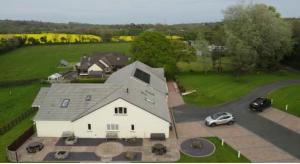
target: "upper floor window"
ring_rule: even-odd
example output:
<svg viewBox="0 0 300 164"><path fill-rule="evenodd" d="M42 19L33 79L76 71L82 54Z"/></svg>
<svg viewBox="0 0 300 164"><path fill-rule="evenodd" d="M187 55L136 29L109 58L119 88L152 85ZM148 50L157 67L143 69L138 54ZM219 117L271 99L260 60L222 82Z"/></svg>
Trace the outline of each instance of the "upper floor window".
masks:
<svg viewBox="0 0 300 164"><path fill-rule="evenodd" d="M127 108L125 107L116 107L115 110L115 114L127 114Z"/></svg>

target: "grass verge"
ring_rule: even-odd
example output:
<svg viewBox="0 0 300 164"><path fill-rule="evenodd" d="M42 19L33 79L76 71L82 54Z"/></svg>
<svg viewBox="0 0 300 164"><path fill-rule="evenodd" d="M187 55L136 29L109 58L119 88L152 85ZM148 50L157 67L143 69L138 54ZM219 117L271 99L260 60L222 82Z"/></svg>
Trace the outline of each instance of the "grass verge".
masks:
<svg viewBox="0 0 300 164"><path fill-rule="evenodd" d="M295 84L293 85L287 86L283 88L276 90L268 95L269 98L273 99L273 106L281 110L289 113L294 115L298 117L300 117L300 107L299 109L300 103L300 84ZM285 110L287 103L288 105L288 110Z"/></svg>

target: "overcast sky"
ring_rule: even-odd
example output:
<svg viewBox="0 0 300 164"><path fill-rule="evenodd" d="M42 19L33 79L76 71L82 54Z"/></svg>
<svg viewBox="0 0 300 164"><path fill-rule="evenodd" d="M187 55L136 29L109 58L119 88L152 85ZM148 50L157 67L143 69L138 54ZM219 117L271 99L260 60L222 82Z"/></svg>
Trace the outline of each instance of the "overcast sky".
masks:
<svg viewBox="0 0 300 164"><path fill-rule="evenodd" d="M186 23L194 23L218 21L223 19L222 11L232 4L244 2L264 3L275 6L284 17L300 17L300 0L46 0L0 0L0 19L27 20L33 20L55 22L75 22L101 24L115 24L138 23L165 23L169 24Z"/></svg>

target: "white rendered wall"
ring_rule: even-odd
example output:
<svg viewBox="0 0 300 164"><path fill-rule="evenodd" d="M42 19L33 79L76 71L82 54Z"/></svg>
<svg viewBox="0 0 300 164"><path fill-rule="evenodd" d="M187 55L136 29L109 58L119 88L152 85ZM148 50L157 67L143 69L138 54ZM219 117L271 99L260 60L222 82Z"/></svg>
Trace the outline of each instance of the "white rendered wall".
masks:
<svg viewBox="0 0 300 164"><path fill-rule="evenodd" d="M71 122L67 121L35 121L37 133L38 138L39 137L61 137L64 131L73 131L72 125Z"/></svg>
<svg viewBox="0 0 300 164"><path fill-rule="evenodd" d="M36 121L37 135L39 137L61 137L64 131L73 131L77 137L88 138L105 138L107 132L107 124L118 124L120 130L116 131L109 131L112 132L117 132L120 139L121 138L129 138L133 137L144 138L150 138L151 133L164 133L167 138L169 137L169 129L170 123L154 115L127 102L122 99L119 99L85 116L73 122L65 121ZM115 107L127 107L127 115L121 115L115 114ZM133 132L130 128L133 123L135 129ZM91 130L88 130L88 124L91 124Z"/></svg>
<svg viewBox="0 0 300 164"><path fill-rule="evenodd" d="M148 112L133 105L122 99L119 99L97 110L92 113L73 122L73 128L76 136L80 137L99 138L105 138L107 130L106 124L119 124L119 130L112 132L117 132L119 137L122 138L138 137L139 138L150 138L150 133L164 133L167 138L169 137L169 126L170 126L169 122L163 120L152 114L148 113ZM115 114L115 107L127 107L127 115L121 115ZM131 131L131 127L132 123L136 129L133 131ZM88 124L91 124L91 131L88 130Z"/></svg>

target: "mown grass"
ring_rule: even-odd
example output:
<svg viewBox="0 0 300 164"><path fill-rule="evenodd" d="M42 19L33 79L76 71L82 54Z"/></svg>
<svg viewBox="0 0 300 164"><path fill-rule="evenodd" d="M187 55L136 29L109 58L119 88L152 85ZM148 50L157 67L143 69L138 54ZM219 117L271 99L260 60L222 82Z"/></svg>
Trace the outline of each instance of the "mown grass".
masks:
<svg viewBox="0 0 300 164"><path fill-rule="evenodd" d="M40 78L38 79L45 78L51 74L65 70L65 68L58 68L59 62L62 59L75 63L80 61L80 57L86 54L94 52L107 52L111 51L118 52L122 52L129 55L130 43L98 43L96 44L81 44L59 45L47 45L31 46L20 48L5 54L0 55L0 71L1 69L0 77L0 81L8 81L25 79Z"/></svg>
<svg viewBox="0 0 300 164"><path fill-rule="evenodd" d="M225 143L222 147L221 142L221 140L215 137L209 137L208 139L213 143L215 144L216 148L215 152L213 155L206 157L191 157L181 153L181 157L179 161L177 162L184 163L247 163L251 162L250 160L245 157L246 156L241 155L239 159L238 156L237 158L238 152L228 145Z"/></svg>
<svg viewBox="0 0 300 164"><path fill-rule="evenodd" d="M198 56L196 61L188 62L190 63L184 62L178 62L177 65L179 71L184 73L191 72L198 72L213 71L212 62L211 57ZM221 65L223 69L223 71L229 71L232 69L231 66L231 61L230 57L222 57L222 60Z"/></svg>
<svg viewBox="0 0 300 164"><path fill-rule="evenodd" d="M29 117L21 122L12 129L5 133L6 134L0 135L0 162L8 162L7 160L6 153L6 149L9 144L10 144L21 135L30 127L32 126L32 119L33 115Z"/></svg>
<svg viewBox="0 0 300 164"><path fill-rule="evenodd" d="M271 105L283 111L287 112L296 116L300 117L300 84L295 84L273 91L275 92L271 92L268 96L269 97L272 99L273 99L273 104ZM285 108L288 103L288 110L284 110L287 108Z"/></svg>
<svg viewBox="0 0 300 164"><path fill-rule="evenodd" d="M21 86L16 86L9 88L0 88L0 107L1 105L0 112L0 127L1 127L12 120L20 115L27 110L29 110L33 101L41 86L41 84L37 83L38 84L33 84Z"/></svg>
<svg viewBox="0 0 300 164"><path fill-rule="evenodd" d="M194 104L202 107L207 106L211 106L221 104L238 98L246 94L250 91L257 87L261 86L265 84L274 82L282 80L293 79L300 79L300 75L283 70L277 72L271 73L266 73L260 72L244 75L238 79L231 73L221 73L223 74L211 73L206 74L200 73L183 73L178 75L176 79L178 80L181 85L183 85L186 90L196 90L196 92L189 95L183 97L186 103Z"/></svg>

